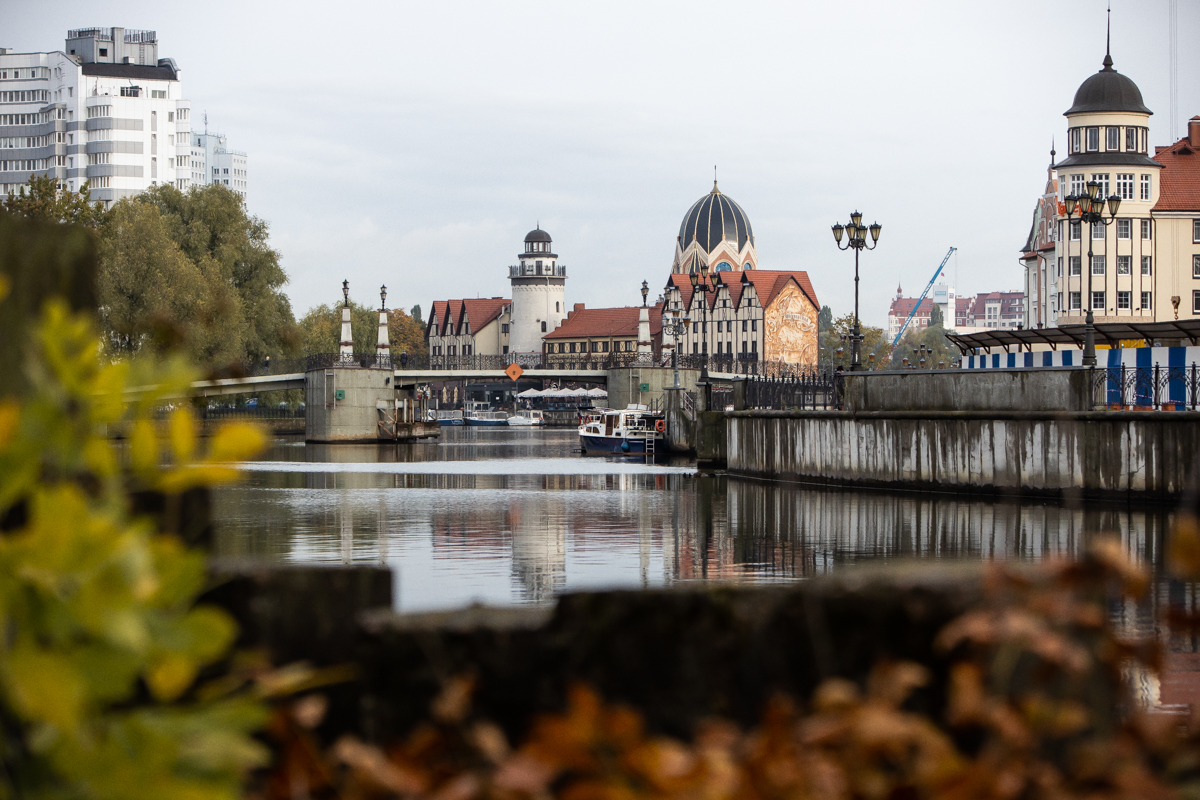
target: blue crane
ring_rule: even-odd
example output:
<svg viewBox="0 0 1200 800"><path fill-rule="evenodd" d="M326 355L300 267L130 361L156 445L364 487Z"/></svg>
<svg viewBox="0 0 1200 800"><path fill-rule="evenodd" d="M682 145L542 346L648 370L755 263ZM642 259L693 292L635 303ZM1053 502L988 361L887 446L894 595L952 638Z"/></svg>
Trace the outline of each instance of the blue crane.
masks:
<svg viewBox="0 0 1200 800"><path fill-rule="evenodd" d="M941 273L952 254L955 252L956 248L952 246L938 267L918 299L912 310L899 330L892 344L893 348L897 345L930 289ZM952 309L951 313L955 313Z"/></svg>

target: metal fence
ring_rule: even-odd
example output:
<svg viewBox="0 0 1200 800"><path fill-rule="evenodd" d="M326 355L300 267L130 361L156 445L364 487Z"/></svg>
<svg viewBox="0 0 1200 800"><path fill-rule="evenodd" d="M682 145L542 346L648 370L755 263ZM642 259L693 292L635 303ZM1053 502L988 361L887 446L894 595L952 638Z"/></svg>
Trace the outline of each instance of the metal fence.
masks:
<svg viewBox="0 0 1200 800"><path fill-rule="evenodd" d="M841 374L825 371L811 371L792 377L750 378L745 382L747 408L770 409L835 409L841 407L843 392Z"/></svg>
<svg viewBox="0 0 1200 800"><path fill-rule="evenodd" d="M1100 367L1091 369L1092 406L1104 405L1112 408L1150 410L1196 410L1200 387L1200 372L1196 363L1189 366L1166 367L1159 365L1140 367Z"/></svg>

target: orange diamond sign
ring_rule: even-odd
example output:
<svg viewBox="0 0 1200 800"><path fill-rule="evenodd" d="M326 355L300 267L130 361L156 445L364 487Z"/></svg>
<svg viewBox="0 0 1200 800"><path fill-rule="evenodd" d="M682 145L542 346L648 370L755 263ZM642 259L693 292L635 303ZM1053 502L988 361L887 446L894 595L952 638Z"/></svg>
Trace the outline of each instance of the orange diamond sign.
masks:
<svg viewBox="0 0 1200 800"><path fill-rule="evenodd" d="M505 373L515 382L523 374L524 370L516 363L512 363L505 369Z"/></svg>

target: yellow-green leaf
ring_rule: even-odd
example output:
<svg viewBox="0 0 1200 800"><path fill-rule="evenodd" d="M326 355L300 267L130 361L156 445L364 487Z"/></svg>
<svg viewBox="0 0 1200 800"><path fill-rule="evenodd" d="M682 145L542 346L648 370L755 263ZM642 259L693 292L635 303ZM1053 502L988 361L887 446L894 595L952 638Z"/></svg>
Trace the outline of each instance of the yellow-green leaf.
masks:
<svg viewBox="0 0 1200 800"><path fill-rule="evenodd" d="M186 654L176 653L164 653L158 657L146 673L146 681L155 697L162 701L170 701L179 697L194 681L198 668L198 661Z"/></svg>
<svg viewBox="0 0 1200 800"><path fill-rule="evenodd" d="M232 422L224 425L219 429L213 440L207 461L215 463L227 463L247 460L259 454L265 448L266 438L260 426L242 422Z"/></svg>
<svg viewBox="0 0 1200 800"><path fill-rule="evenodd" d="M151 473L158 468L159 456L157 438L153 422L147 419L138 419L133 426L130 437L130 455L133 468L136 472L144 474Z"/></svg>
<svg viewBox="0 0 1200 800"><path fill-rule="evenodd" d="M184 406L172 411L169 422L169 434L175 465L189 464L193 457L195 448L196 422L190 407Z"/></svg>

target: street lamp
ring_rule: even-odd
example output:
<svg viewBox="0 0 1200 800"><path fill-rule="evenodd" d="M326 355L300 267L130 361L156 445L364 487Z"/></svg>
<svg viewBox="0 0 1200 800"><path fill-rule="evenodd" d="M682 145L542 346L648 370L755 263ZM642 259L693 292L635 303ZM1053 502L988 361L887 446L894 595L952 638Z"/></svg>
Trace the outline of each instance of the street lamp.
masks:
<svg viewBox="0 0 1200 800"><path fill-rule="evenodd" d="M648 293L649 292L648 283L645 279L641 286L641 293L643 301L643 306L646 306Z"/></svg>
<svg viewBox="0 0 1200 800"><path fill-rule="evenodd" d="M1068 222L1068 247L1069 245L1069 225L1077 219L1081 224L1087 222L1088 228L1087 297L1088 301L1085 319L1085 341L1082 362L1083 366L1096 366L1093 297L1092 287L1093 259L1092 229L1094 225L1099 224L1106 227L1114 222L1122 199L1114 193L1106 199L1099 196L1100 184L1095 181L1089 181L1086 185L1086 193L1080 195L1072 194L1067 196L1064 203ZM1106 201L1109 215L1106 220L1104 213Z"/></svg>
<svg viewBox="0 0 1200 800"><path fill-rule="evenodd" d="M694 291L699 292L701 296L702 309L701 324L701 334L702 338L701 353L707 362L708 347L707 340L707 303L706 294L714 289L708 283L707 277L709 268L707 264L701 264L699 274L692 272L690 276Z"/></svg>
<svg viewBox="0 0 1200 800"><path fill-rule="evenodd" d="M681 318L678 310L673 310L669 317L665 317L662 328L664 334L674 338L674 347L672 351L672 364L674 372L674 387L679 388L679 376L678 357L679 337L690 327L690 318L685 311Z"/></svg>
<svg viewBox="0 0 1200 800"><path fill-rule="evenodd" d="M876 222L868 227L862 225L862 214L856 210L850 217L850 221L845 226L839 223L831 227L839 250L853 249L855 254L855 302L854 327L851 336L851 371L862 371L860 352L862 337L859 315L859 252L864 249L873 250L877 244L882 226ZM846 245L842 244L843 235L846 235ZM867 243L868 233L870 238L870 244Z"/></svg>
<svg viewBox="0 0 1200 800"><path fill-rule="evenodd" d="M381 299L381 311L384 312L386 311L386 300L387 290L386 285L381 285L380 295Z"/></svg>

